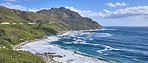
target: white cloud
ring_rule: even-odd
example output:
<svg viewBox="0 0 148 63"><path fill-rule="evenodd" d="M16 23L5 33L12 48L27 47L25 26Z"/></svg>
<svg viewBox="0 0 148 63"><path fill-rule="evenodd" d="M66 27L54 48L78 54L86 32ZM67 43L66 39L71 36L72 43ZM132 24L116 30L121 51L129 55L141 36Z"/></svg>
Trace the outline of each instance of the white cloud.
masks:
<svg viewBox="0 0 148 63"><path fill-rule="evenodd" d="M27 8L23 6L19 5L14 5L8 2L4 3L6 4L2 3L0 5L8 8L20 10L25 11L27 11Z"/></svg>
<svg viewBox="0 0 148 63"><path fill-rule="evenodd" d="M4 1L8 1L15 2L19 2L21 0L2 0Z"/></svg>
<svg viewBox="0 0 148 63"><path fill-rule="evenodd" d="M14 5L8 2L4 3L0 3L0 6L3 6L11 9L15 9L23 11L27 11L34 12L39 11L39 9L33 8L29 8L27 9L26 7L19 5ZM44 9L48 9L46 8L41 8L40 10Z"/></svg>
<svg viewBox="0 0 148 63"><path fill-rule="evenodd" d="M40 11L38 9L34 8L30 9L32 8L30 8L27 10L33 12Z"/></svg>
<svg viewBox="0 0 148 63"><path fill-rule="evenodd" d="M72 7L64 7L66 8L79 13L81 16L86 17L92 17L96 15L97 13L98 12L93 12L89 10L82 10L84 11L76 9Z"/></svg>
<svg viewBox="0 0 148 63"><path fill-rule="evenodd" d="M125 18L126 17L131 18L138 17L138 20L140 18L144 18L148 17L148 6L139 6L135 7L131 7L123 9L119 9L115 11L110 11L105 9L105 10L97 12L93 12L89 10L82 10L84 11L76 9L72 7L64 7L66 8L79 13L80 15L84 17L97 18Z"/></svg>
<svg viewBox="0 0 148 63"><path fill-rule="evenodd" d="M111 7L123 6L125 6L129 5L123 2L122 3L116 2L115 4L111 3L109 3L105 4Z"/></svg>
<svg viewBox="0 0 148 63"><path fill-rule="evenodd" d="M18 5L14 5L8 2L4 3L0 3L0 6L3 6L11 9L15 9L23 11L27 11L34 12L39 11L39 9L33 8L27 8L24 6ZM44 9L48 9L46 8L41 8L40 10Z"/></svg>

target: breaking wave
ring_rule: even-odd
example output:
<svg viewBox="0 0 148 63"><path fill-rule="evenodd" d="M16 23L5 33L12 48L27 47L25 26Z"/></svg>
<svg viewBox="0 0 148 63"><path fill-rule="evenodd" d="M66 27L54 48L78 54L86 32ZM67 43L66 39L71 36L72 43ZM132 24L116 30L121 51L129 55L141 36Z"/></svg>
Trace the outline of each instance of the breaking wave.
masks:
<svg viewBox="0 0 148 63"><path fill-rule="evenodd" d="M101 45L105 47L106 48L102 50L98 50L97 52L102 53L105 51L110 51L117 50L121 50L119 49L113 48L109 46L105 45Z"/></svg>
<svg viewBox="0 0 148 63"><path fill-rule="evenodd" d="M94 37L109 37L113 36L113 34L107 33L101 33L93 32L79 31L70 31L72 32L68 32L61 35L59 36L65 36L74 37L81 38ZM83 37L80 37L81 36Z"/></svg>
<svg viewBox="0 0 148 63"><path fill-rule="evenodd" d="M103 30L118 30L116 29L100 29Z"/></svg>

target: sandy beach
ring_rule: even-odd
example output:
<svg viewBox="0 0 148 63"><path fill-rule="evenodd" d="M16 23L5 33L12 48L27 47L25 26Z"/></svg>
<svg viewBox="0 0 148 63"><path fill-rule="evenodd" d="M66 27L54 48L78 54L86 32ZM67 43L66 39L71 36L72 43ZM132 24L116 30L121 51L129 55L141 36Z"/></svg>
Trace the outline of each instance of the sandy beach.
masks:
<svg viewBox="0 0 148 63"><path fill-rule="evenodd" d="M84 56L76 53L72 51L63 49L61 48L57 45L52 45L48 43L52 41L56 41L59 39L55 37L57 36L51 36L49 37L46 38L48 39L36 40L32 42L26 42L19 45L19 48L21 45L21 49L15 49L17 50L21 50L28 51L34 54L40 53L39 54L39 56L42 56L45 61L46 59L46 63L108 63L107 61L99 60L95 58L89 57ZM46 53L51 53L49 54L48 55L46 54L45 56L45 52ZM52 53L54 53L56 54L51 54ZM62 57L59 57L60 56Z"/></svg>
<svg viewBox="0 0 148 63"><path fill-rule="evenodd" d="M45 36L43 38L39 39L27 40L29 41L22 42L19 44L14 46L13 49L14 50L22 48L20 47L28 43L41 40L48 38Z"/></svg>

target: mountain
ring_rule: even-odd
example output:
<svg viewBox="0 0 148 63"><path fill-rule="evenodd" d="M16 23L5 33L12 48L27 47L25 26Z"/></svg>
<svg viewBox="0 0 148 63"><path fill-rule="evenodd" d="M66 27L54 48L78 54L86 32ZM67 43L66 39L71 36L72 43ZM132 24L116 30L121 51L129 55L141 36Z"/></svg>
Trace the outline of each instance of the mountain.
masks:
<svg viewBox="0 0 148 63"><path fill-rule="evenodd" d="M67 24L71 25L71 28L74 30L80 30L85 29L83 30L96 29L100 29L103 27L96 22L89 18L83 17L77 13L68 9L64 8L66 7L61 7L59 8L52 8L49 10L46 9L42 10L36 12L42 14L49 16L50 17L51 17L55 18Z"/></svg>
<svg viewBox="0 0 148 63"><path fill-rule="evenodd" d="M38 39L43 37L44 36L56 35L57 34L61 32L68 31L83 30L87 30L100 29L103 27L96 22L89 18L83 17L81 16L77 13L63 7L57 8L53 8L49 10L41 10L37 12L31 12L23 11L12 9L7 8L2 6L0 6L0 62L5 63L23 63L21 62L30 63L43 63L43 62L42 58L36 55L32 54L28 52L22 51L18 51L12 50L13 47L18 44L27 40Z"/></svg>

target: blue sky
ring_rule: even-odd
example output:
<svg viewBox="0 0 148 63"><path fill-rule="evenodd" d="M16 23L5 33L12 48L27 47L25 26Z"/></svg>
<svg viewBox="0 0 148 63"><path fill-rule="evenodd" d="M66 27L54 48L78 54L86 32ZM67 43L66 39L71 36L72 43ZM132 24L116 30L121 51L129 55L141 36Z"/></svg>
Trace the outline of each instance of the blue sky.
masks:
<svg viewBox="0 0 148 63"><path fill-rule="evenodd" d="M77 12L84 17L88 17L91 18L96 21L100 23L101 25L106 26L148 26L148 0L0 0L0 6L4 6L9 8L22 10L25 11L35 12L39 10L44 9L44 8L49 9L53 7L57 7L55 8L62 7L66 7L66 8L71 10Z"/></svg>

